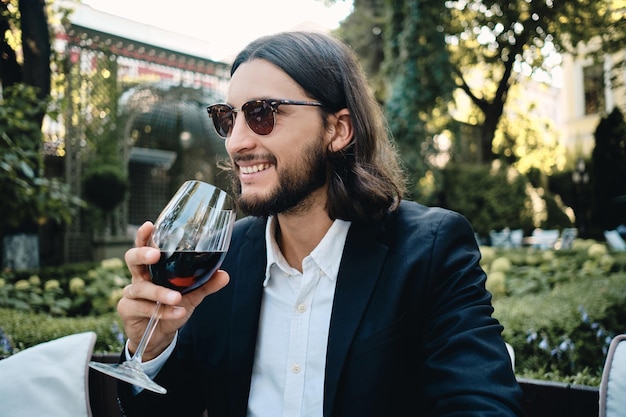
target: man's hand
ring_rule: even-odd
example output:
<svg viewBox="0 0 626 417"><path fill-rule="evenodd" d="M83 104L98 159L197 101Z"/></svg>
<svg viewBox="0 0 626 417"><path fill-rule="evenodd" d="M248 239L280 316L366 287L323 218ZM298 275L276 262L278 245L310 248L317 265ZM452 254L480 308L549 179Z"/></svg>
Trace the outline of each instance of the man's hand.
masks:
<svg viewBox="0 0 626 417"><path fill-rule="evenodd" d="M160 320L141 359L146 361L158 356L172 341L177 331L189 318L198 304L208 295L218 291L229 282L229 275L224 271L220 270L215 273L209 281L202 286L184 295L177 291L153 284L149 273L148 266L157 262L160 257L160 251L156 248L148 246L154 226L151 222L146 222L138 229L135 241L135 247L126 251L125 260L132 276L132 283L124 288L123 295L117 306L118 313L122 319L126 335L129 341L129 351L134 352L147 326L150 317L155 311L157 301L161 302L160 313Z"/></svg>

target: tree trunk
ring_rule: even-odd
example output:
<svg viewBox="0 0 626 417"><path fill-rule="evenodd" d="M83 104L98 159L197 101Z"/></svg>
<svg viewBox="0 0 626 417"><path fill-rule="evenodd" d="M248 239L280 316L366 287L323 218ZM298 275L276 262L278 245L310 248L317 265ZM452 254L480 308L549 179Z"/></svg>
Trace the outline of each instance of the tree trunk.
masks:
<svg viewBox="0 0 626 417"><path fill-rule="evenodd" d="M496 154L493 152L492 145L495 134L500 118L502 114L503 102L501 103L491 103L484 111L485 118L480 130L480 160L482 163L489 164L496 158Z"/></svg>
<svg viewBox="0 0 626 417"><path fill-rule="evenodd" d="M45 0L19 0L20 23L22 38L23 65L20 72L18 62L12 63L10 59L3 67L3 76L8 75L10 83L22 82L31 86L36 87L39 100L46 100L50 94L51 84L51 71L50 67L51 51L50 35L48 25ZM6 266L7 261L11 260L13 269L30 269L39 267L39 226L34 219L28 219L19 226L12 240L3 239L3 262ZM29 138L27 143L23 140L18 145L22 147L35 147L37 151L41 146L41 136L40 131L37 137ZM45 114L45 109L35 116L39 126L42 125ZM40 160L34 159L36 173L40 168ZM9 47L11 53L16 53L3 41L0 47ZM0 25L6 22L8 24L7 20L0 20ZM4 67L8 70L8 74L5 74ZM12 259L7 251L11 251ZM16 71L19 76L14 76ZM4 2L0 2L4 6Z"/></svg>
<svg viewBox="0 0 626 417"><path fill-rule="evenodd" d="M0 1L0 85L2 88L6 88L21 81L21 68L17 61L17 57L15 52L8 43L4 35L10 28L8 17L8 4L4 2Z"/></svg>
<svg viewBox="0 0 626 417"><path fill-rule="evenodd" d="M21 14L22 46L24 59L23 74L23 81L28 84L38 88L38 98L43 99L48 97L50 93L51 83L51 71L50 66L51 50L50 37L47 18L45 0L19 0L19 10ZM42 113L39 120L42 121L45 113Z"/></svg>

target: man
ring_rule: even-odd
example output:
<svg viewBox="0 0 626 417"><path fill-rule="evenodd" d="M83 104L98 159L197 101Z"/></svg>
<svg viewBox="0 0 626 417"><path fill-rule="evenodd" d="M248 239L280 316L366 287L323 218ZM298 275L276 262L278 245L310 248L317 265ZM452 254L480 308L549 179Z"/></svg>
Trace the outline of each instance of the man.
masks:
<svg viewBox="0 0 626 417"><path fill-rule="evenodd" d="M295 32L264 37L248 45L233 62L227 102L207 108L219 134L224 136L239 207L250 216L237 222L230 250L220 270L204 287L185 295L151 284L146 265L157 261L159 251L145 246L153 226L149 222L139 229L135 247L125 257L134 278L117 307L129 338L127 355L135 349L157 299L167 306L143 359L157 381L169 390L164 396L120 384L120 403L127 416L198 416L206 409L209 416L273 417L280 416L356 417L413 415L444 416L520 416L520 394L497 320L491 317L492 309L472 229L462 215L401 200L404 189L403 176L381 112L351 51L339 42L323 34Z"/></svg>

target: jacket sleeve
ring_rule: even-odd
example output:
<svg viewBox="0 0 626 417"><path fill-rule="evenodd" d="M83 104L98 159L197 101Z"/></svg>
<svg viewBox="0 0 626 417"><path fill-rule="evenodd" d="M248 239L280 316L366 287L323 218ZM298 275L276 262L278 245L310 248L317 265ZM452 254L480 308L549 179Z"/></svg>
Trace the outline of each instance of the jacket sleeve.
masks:
<svg viewBox="0 0 626 417"><path fill-rule="evenodd" d="M425 376L423 387L428 397L435 399L432 414L437 416L468 415L480 416L491 415L504 416L523 415L520 405L521 390L515 378L508 352L501 336L502 326L492 314L491 296L485 288L486 275L479 264L480 253L469 222L459 214L451 212L443 216L433 230L434 234L428 284L430 301L426 310L425 331L421 353L423 356L421 374Z"/></svg>
<svg viewBox="0 0 626 417"><path fill-rule="evenodd" d="M152 392L148 390L143 390L137 394L134 393L131 385L125 382L118 381L118 403L123 417L148 416L154 417L165 416L200 417L203 410L201 397L198 392L201 385L196 379L195 373L187 369L179 356L176 348L173 353L155 378L155 381L165 387L169 391L164 395Z"/></svg>

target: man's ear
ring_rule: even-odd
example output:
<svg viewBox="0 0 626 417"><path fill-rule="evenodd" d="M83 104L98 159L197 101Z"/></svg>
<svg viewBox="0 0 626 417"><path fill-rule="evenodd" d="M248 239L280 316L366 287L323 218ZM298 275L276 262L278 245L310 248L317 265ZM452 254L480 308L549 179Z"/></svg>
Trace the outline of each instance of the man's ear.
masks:
<svg viewBox="0 0 626 417"><path fill-rule="evenodd" d="M341 150L348 146L352 142L354 131L353 132L352 118L348 109L344 108L333 114L328 117L328 123L327 132L329 133L328 142L328 147L333 153Z"/></svg>

